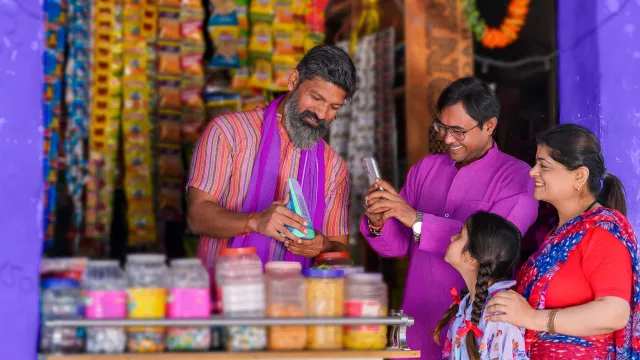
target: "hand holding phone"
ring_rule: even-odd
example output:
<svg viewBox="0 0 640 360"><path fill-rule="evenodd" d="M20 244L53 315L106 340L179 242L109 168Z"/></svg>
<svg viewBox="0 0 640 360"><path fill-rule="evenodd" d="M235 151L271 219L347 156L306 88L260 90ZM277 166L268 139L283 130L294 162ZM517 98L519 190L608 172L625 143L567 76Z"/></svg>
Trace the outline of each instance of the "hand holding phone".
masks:
<svg viewBox="0 0 640 360"><path fill-rule="evenodd" d="M369 181L371 185L375 184L376 180L377 179L381 178L375 158L370 157L368 158L363 158L363 163L369 179ZM380 186L379 185L379 190L383 190L384 189Z"/></svg>

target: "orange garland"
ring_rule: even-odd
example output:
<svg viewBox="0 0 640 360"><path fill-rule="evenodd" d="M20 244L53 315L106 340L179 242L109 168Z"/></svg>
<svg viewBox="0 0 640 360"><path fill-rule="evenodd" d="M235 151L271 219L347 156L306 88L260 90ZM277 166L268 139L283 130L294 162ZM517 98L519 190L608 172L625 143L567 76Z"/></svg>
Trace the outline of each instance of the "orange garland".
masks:
<svg viewBox="0 0 640 360"><path fill-rule="evenodd" d="M508 7L508 13L499 28L489 28L480 17L477 9L475 0L462 0L465 3L464 10L467 16L467 21L477 40L481 42L484 47L491 48L503 48L509 45L518 39L519 33L526 21L526 17L529 11L530 0L512 0Z"/></svg>

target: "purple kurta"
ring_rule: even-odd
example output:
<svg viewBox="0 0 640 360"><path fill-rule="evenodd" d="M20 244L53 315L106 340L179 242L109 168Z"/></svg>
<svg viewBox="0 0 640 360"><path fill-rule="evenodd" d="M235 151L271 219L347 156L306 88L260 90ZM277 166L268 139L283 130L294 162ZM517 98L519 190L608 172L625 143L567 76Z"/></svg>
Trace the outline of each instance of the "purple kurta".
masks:
<svg viewBox="0 0 640 360"><path fill-rule="evenodd" d="M415 318L415 326L408 328L408 343L411 348L422 352L421 359L437 359L441 356L442 346L436 344L430 332L452 302L450 287L462 288L465 284L458 272L443 260L451 237L460 231L465 220L476 211L488 211L503 216L513 222L523 234L536 219L538 203L533 197L534 182L529 175L530 167L525 163L501 152L494 146L484 157L458 170L448 155L431 155L424 158L410 169L405 186L399 193L413 208L424 213L422 232L420 242L413 242L413 231L395 219L388 220L384 225L381 236L375 238L368 228L366 215L361 224L361 231L374 250L384 257L410 257L402 311ZM440 344L444 343L446 331L442 331Z"/></svg>

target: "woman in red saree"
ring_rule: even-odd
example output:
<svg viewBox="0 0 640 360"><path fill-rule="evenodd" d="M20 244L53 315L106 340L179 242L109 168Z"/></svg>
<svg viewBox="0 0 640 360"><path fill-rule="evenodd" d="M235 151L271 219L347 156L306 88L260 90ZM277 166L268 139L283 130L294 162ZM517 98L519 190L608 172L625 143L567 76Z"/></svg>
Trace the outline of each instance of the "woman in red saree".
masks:
<svg viewBox="0 0 640 360"><path fill-rule="evenodd" d="M505 321L527 329L525 339L531 360L560 359L640 359L640 262L635 234L626 217L626 204L622 185L616 177L607 173L598 140L588 129L575 125L561 125L539 135L536 165L530 172L536 183L534 196L553 205L558 211L559 223L547 237L538 251L525 263L516 276L518 283L516 291L503 292L493 297L487 305L490 320Z"/></svg>

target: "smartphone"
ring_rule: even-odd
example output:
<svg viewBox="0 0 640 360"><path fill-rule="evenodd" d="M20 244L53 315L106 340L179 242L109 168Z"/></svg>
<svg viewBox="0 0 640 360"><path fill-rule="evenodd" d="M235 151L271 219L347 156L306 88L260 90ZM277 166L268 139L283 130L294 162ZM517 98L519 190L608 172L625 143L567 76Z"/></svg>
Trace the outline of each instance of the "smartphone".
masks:
<svg viewBox="0 0 640 360"><path fill-rule="evenodd" d="M286 226L295 236L301 239L309 240L314 238L315 234L310 216L300 184L297 180L291 178L288 180L290 200L286 207L300 216L304 218L307 222L307 235L291 227Z"/></svg>
<svg viewBox="0 0 640 360"><path fill-rule="evenodd" d="M365 167L369 180L370 184L372 185L375 183L376 179L381 178L375 158L363 158L363 163ZM380 186L379 185L379 190L383 190L384 189Z"/></svg>

